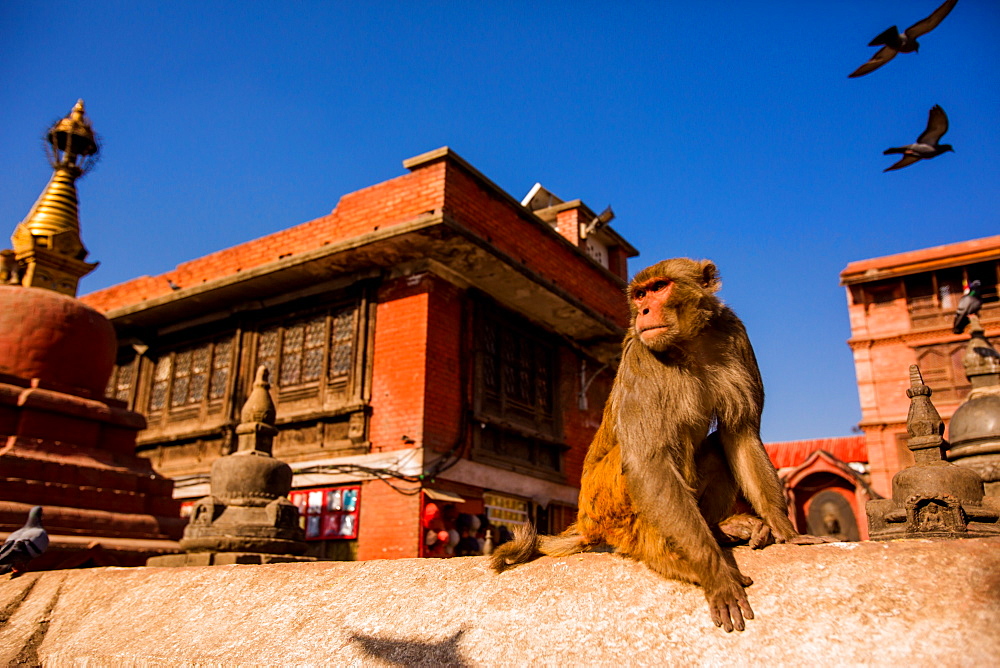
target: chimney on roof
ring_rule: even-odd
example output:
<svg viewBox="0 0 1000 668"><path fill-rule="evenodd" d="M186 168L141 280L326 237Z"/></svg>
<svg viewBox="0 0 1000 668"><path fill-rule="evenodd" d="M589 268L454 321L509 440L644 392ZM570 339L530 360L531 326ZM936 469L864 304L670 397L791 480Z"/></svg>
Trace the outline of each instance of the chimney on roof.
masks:
<svg viewBox="0 0 1000 668"><path fill-rule="evenodd" d="M564 201L537 182L522 200L521 204L543 221L547 223L575 247L580 249L593 260L624 280L628 279L627 258L639 255L636 250L607 225L615 215L609 205L599 216L579 199Z"/></svg>

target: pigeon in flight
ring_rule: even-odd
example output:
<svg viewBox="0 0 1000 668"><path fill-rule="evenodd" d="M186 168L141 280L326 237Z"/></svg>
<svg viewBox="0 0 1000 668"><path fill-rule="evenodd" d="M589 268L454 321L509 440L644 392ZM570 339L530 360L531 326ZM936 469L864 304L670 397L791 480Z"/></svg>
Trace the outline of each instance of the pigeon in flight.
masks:
<svg viewBox="0 0 1000 668"><path fill-rule="evenodd" d="M978 280L973 280L968 286L963 295L959 301L954 318L953 331L956 334L961 334L969 323L969 317L978 313L982 306L982 301L980 293L981 282Z"/></svg>
<svg viewBox="0 0 1000 668"><path fill-rule="evenodd" d="M919 52L919 44L917 38L931 31L947 16L959 0L947 0L929 16L906 29L905 33L899 33L895 25L889 28L872 40L868 46L883 46L880 50L876 52L872 58L852 73L848 78L853 78L863 76L877 69L891 60L899 53Z"/></svg>
<svg viewBox="0 0 1000 668"><path fill-rule="evenodd" d="M23 527L11 533L0 547L0 575L13 571L17 574L23 571L25 566L29 561L42 554L47 548L49 544L49 536L41 524L42 516L42 506L35 506L29 512L27 521Z"/></svg>
<svg viewBox="0 0 1000 668"><path fill-rule="evenodd" d="M929 159L950 151L955 152L951 144L938 144L939 139L947 132L949 126L947 117L943 109L938 104L930 109L927 127L914 143L905 146L886 149L883 155L902 154L903 158L889 167L883 170L884 172L901 169L922 159Z"/></svg>

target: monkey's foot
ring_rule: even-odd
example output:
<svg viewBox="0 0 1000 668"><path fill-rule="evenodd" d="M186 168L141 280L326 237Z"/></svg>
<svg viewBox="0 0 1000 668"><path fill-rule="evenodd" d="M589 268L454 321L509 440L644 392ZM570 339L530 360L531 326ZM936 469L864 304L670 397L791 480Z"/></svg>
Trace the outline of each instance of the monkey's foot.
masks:
<svg viewBox="0 0 1000 668"><path fill-rule="evenodd" d="M705 593L709 606L712 619L717 627L721 627L728 633L734 630L741 631L745 629L744 619L754 619L754 614L742 586L733 581L729 581L711 591L706 589Z"/></svg>

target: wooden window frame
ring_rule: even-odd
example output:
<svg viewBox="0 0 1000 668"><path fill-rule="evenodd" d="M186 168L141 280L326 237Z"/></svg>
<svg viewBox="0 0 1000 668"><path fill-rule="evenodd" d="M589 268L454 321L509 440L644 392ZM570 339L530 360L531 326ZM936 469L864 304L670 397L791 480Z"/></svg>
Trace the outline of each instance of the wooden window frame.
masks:
<svg viewBox="0 0 1000 668"><path fill-rule="evenodd" d="M322 405L359 403L363 401L362 388L367 383L366 360L371 345L368 341L369 319L367 299L361 298L346 302L341 302L297 313L293 319L277 317L262 320L257 323L252 334L250 367L254 370L262 363L269 367L273 397L278 404L318 399ZM304 381L289 383L285 374L289 351L286 344L290 330L301 325L307 330L309 323L322 320L321 347L305 348L306 336L304 331L301 352L300 370L305 368L305 350L320 350L321 359L317 375ZM345 372L335 374L333 366L337 357L338 342L349 342ZM275 338L275 354L261 358L261 347L266 337L272 334ZM349 336L338 334L338 323L346 314L348 321L346 325Z"/></svg>
<svg viewBox="0 0 1000 668"><path fill-rule="evenodd" d="M222 413L230 395L234 377L238 347L237 343L240 333L236 330L165 349L158 355L150 360L150 370L147 392L143 402L150 427L154 428L162 421L174 422L204 417L209 414ZM188 397L184 402L174 403L178 386L177 358L205 347L209 350L204 366L204 385L201 398L192 400ZM162 385L162 403L153 407L158 395L160 382ZM159 377L161 364L169 366L164 377ZM226 369L225 377L219 381L216 376L221 369ZM224 344L228 346L228 351L220 354L219 347ZM190 392L190 384L183 391ZM220 386L219 395L213 396ZM189 373L186 378L190 379L194 374ZM189 364L189 370L193 364L193 360Z"/></svg>
<svg viewBox="0 0 1000 668"><path fill-rule="evenodd" d="M475 301L472 315L474 336L473 415L477 428L473 429L473 457L538 477L563 481L565 469L564 453L568 449L561 437L561 411L559 392L559 345L540 328L482 298ZM526 348L536 367L524 364ZM539 388L547 394L540 403ZM540 371L536 366L539 362L545 365Z"/></svg>

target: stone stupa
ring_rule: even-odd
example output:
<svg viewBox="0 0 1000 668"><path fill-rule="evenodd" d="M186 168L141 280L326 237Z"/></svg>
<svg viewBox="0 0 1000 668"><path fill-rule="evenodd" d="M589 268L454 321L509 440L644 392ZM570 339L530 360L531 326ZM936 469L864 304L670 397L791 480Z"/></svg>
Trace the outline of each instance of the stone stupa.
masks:
<svg viewBox="0 0 1000 668"><path fill-rule="evenodd" d="M269 392L268 368L259 366L251 393L242 409L240 423L236 428L238 447L234 453L217 459L211 467L211 493L193 505L191 518L180 544L186 554L156 557L149 560L148 566L182 566L236 564L254 564L297 561L315 561L312 557L301 557L307 547L299 521L298 508L287 499L292 483L292 472L290 466L272 456L272 442L278 431L275 427L275 407Z"/></svg>

